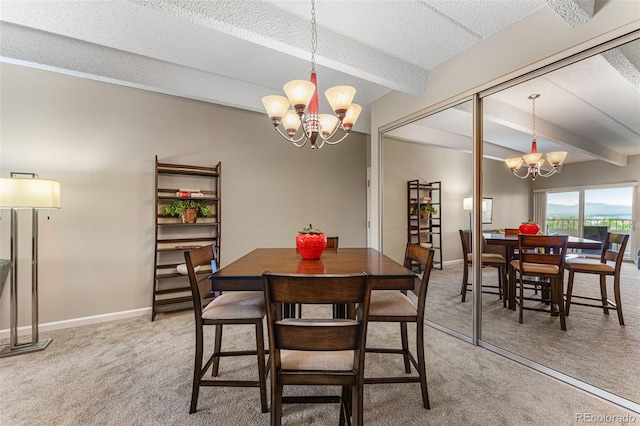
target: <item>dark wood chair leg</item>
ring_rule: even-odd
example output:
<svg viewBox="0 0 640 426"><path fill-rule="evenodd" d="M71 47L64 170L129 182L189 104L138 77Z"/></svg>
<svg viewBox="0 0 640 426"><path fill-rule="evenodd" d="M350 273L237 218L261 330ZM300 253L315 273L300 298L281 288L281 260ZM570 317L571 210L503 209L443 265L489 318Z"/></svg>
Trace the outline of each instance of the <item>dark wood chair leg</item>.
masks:
<svg viewBox="0 0 640 426"><path fill-rule="evenodd" d="M515 311L516 309L516 277L514 268L509 267L509 279L508 283L509 291L509 297L510 309Z"/></svg>
<svg viewBox="0 0 640 426"><path fill-rule="evenodd" d="M351 399L353 400L352 411L352 425L363 426L364 424L363 406L364 396L364 392L363 385L362 384L354 386L354 391L355 397Z"/></svg>
<svg viewBox="0 0 640 426"><path fill-rule="evenodd" d="M353 406L353 401L354 395L352 391L352 387L348 386L342 386L341 394L340 407L340 414L339 425L342 426L346 425L351 426L352 422Z"/></svg>
<svg viewBox="0 0 640 426"><path fill-rule="evenodd" d="M348 387L344 386L342 387L341 398L340 411L339 426L344 426L346 425L348 416L346 404L347 392L347 388Z"/></svg>
<svg viewBox="0 0 640 426"><path fill-rule="evenodd" d="M411 373L411 367L409 355L408 337L407 328L407 322L401 322L400 325L401 338L403 354L405 370L406 374Z"/></svg>
<svg viewBox="0 0 640 426"><path fill-rule="evenodd" d="M266 374L264 342L263 325L262 320L255 323L256 335L257 355L260 390L261 411L265 413L269 411L267 400Z"/></svg>
<svg viewBox="0 0 640 426"><path fill-rule="evenodd" d="M555 280L552 284L552 293L555 293L553 298L556 302L558 306L559 315L560 317L561 329L566 332L566 322L564 304L562 293L563 293L562 288L563 284L561 280Z"/></svg>
<svg viewBox="0 0 640 426"><path fill-rule="evenodd" d="M418 372L420 379L420 383L423 402L423 407L426 409L430 409L430 405L429 401L427 384L426 367L424 348L424 323L417 323L417 334L416 349L418 360Z"/></svg>
<svg viewBox="0 0 640 426"><path fill-rule="evenodd" d="M618 314L619 324L625 326L624 322L622 310L622 305L620 289L620 279L618 274L614 278L614 294L616 306L617 314ZM604 280L605 279L603 275Z"/></svg>
<svg viewBox="0 0 640 426"><path fill-rule="evenodd" d="M570 311L571 301L573 286L574 275L575 275L573 271L569 271L567 290L566 297L566 316L569 316Z"/></svg>
<svg viewBox="0 0 640 426"><path fill-rule="evenodd" d="M503 266L499 268L499 272L501 279L503 306L505 309L508 305L509 290L508 289L508 278L506 272L506 266Z"/></svg>
<svg viewBox="0 0 640 426"><path fill-rule="evenodd" d="M283 385L277 385L275 379L272 375L271 386L271 426L281 426L282 410L282 399Z"/></svg>
<svg viewBox="0 0 640 426"><path fill-rule="evenodd" d="M523 313L524 293L524 284L521 276L519 283L519 323L522 324L523 322Z"/></svg>
<svg viewBox="0 0 640 426"><path fill-rule="evenodd" d="M203 350L203 337L202 332L196 332L195 353L194 369L192 391L192 395L190 405L190 409L189 413L191 414L196 412L199 393L200 383L201 378L202 374Z"/></svg>
<svg viewBox="0 0 640 426"><path fill-rule="evenodd" d="M212 376L217 377L219 369L220 357L222 339L223 325L215 325L214 352L214 357L212 371Z"/></svg>
<svg viewBox="0 0 640 426"><path fill-rule="evenodd" d="M609 315L608 302L607 290L606 285L606 275L600 275L600 284L601 298L603 310L605 315Z"/></svg>
<svg viewBox="0 0 640 426"><path fill-rule="evenodd" d="M460 293L462 297L462 302L465 302L468 283L468 264L466 261L464 262L463 273L462 284Z"/></svg>

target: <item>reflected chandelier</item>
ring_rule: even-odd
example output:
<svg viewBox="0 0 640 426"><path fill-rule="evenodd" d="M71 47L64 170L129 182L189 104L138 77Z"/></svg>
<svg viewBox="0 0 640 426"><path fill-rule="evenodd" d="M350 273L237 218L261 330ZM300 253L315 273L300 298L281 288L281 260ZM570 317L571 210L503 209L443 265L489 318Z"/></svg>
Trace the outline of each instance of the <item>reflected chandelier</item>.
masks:
<svg viewBox="0 0 640 426"><path fill-rule="evenodd" d="M326 143L332 145L339 143L347 137L358 118L362 109L359 105L352 103L356 89L350 86L335 86L325 91L325 95L335 115L327 114L319 114L317 88L317 82L315 68L315 55L317 47L317 36L314 0L311 3L312 20L311 18L312 29L311 34L312 38L311 73L310 81L302 80L294 80L287 83L282 87L287 97L275 95L266 96L262 98L264 106L275 128L283 138L291 142L297 147L303 147L309 140L312 148L320 148ZM340 126L344 133L342 137L334 139ZM301 124L303 125L301 135L297 136ZM294 110L288 109L292 105ZM281 124L284 132L280 129Z"/></svg>
<svg viewBox="0 0 640 426"><path fill-rule="evenodd" d="M552 168L547 174L541 173L541 168L545 160L541 158L542 154L537 152L536 133L535 108L535 100L541 95L537 94L532 94L527 98L532 100L532 113L533 126L531 152L521 157L511 158L505 160L506 164L511 170L515 176L524 179L531 175L533 181L537 176L548 177L556 173L559 168L562 164L568 152L559 151L546 154L546 159ZM523 176L517 174L524 161L528 165L527 173Z"/></svg>

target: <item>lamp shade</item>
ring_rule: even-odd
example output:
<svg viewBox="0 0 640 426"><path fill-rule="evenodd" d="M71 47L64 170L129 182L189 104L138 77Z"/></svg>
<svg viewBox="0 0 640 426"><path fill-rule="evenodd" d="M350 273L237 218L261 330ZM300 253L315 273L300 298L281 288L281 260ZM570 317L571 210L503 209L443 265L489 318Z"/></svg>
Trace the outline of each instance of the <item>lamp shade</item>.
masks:
<svg viewBox="0 0 640 426"><path fill-rule="evenodd" d="M463 210L471 211L472 209L472 198L470 197L463 199Z"/></svg>
<svg viewBox="0 0 640 426"><path fill-rule="evenodd" d="M363 108L359 104L352 103L349 107L347 111L343 120L343 126L345 130L350 130L356 122Z"/></svg>
<svg viewBox="0 0 640 426"><path fill-rule="evenodd" d="M282 120L282 123L285 129L290 136L295 135L297 131L301 124L301 122L297 114L292 110L287 110Z"/></svg>
<svg viewBox="0 0 640 426"><path fill-rule="evenodd" d="M325 95L331 107L337 115L345 113L351 104L353 99L355 95L356 89L350 86L336 86L326 90Z"/></svg>
<svg viewBox="0 0 640 426"><path fill-rule="evenodd" d="M282 87L290 103L296 110L304 110L307 106L316 90L316 86L311 81L301 80L294 80L287 83Z"/></svg>
<svg viewBox="0 0 640 426"><path fill-rule="evenodd" d="M336 127L338 125L339 121L337 117L333 115L327 114L320 114L319 117L320 125L320 129L322 133L325 137L329 137Z"/></svg>
<svg viewBox="0 0 640 426"><path fill-rule="evenodd" d="M0 178L0 208L60 208L60 183L54 180L42 179L20 178Z"/></svg>
<svg viewBox="0 0 640 426"><path fill-rule="evenodd" d="M286 97L274 95L262 97L262 101L266 111L270 118L282 119L287 111L290 105L289 101Z"/></svg>
<svg viewBox="0 0 640 426"><path fill-rule="evenodd" d="M568 152L551 152L546 155L547 160L552 166L556 167L561 165L566 157L567 153Z"/></svg>
<svg viewBox="0 0 640 426"><path fill-rule="evenodd" d="M518 157L514 158L510 158L505 160L506 163L508 167L509 168L513 170L518 170L522 165L524 161L525 160L521 157Z"/></svg>

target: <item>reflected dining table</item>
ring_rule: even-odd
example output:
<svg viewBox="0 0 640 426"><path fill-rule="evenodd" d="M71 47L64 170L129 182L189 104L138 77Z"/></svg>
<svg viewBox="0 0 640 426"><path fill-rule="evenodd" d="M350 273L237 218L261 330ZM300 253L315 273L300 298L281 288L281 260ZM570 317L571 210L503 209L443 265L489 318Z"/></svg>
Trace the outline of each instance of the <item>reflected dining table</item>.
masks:
<svg viewBox="0 0 640 426"><path fill-rule="evenodd" d="M487 244L492 245L501 245L506 247L506 260L507 268L510 268L510 263L513 258L514 251L518 244L518 235L506 235L503 233L483 233L483 236ZM603 243L600 241L572 236L568 236L567 249L592 249L601 250ZM513 283L509 283L508 288L509 292L508 297L508 307L511 309L515 309L515 286Z"/></svg>
<svg viewBox="0 0 640 426"><path fill-rule="evenodd" d="M225 266L210 276L212 291L263 291L262 273L267 271L286 274L351 274L366 271L372 275L373 290L413 290L418 283L416 274L402 265L373 248L340 248L336 250L325 250L319 259L313 260L307 260L302 258L295 248L259 248L250 252L233 262Z"/></svg>

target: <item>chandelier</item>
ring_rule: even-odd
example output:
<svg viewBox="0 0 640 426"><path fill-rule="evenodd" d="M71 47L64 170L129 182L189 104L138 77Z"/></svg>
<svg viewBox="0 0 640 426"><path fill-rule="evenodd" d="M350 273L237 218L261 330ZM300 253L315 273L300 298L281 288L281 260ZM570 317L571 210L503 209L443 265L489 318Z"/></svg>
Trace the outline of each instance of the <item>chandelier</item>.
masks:
<svg viewBox="0 0 640 426"><path fill-rule="evenodd" d="M532 100L532 123L532 141L531 152L521 157L511 158L505 160L506 164L511 170L515 176L524 179L531 175L533 181L537 176L548 177L556 173L568 153L563 151L551 152L546 155L546 160L553 167L547 174L541 173L541 168L545 160L541 158L542 154L537 152L536 133L535 110L535 100L541 95L537 94L532 94L527 98ZM525 161L527 165L527 173L523 176L517 174Z"/></svg>
<svg viewBox="0 0 640 426"><path fill-rule="evenodd" d="M319 114L317 88L317 81L315 69L315 55L317 47L317 36L314 0L312 0L311 39L312 44L310 81L302 80L294 80L287 83L282 87L287 97L272 95L263 97L262 101L275 129L279 132L282 137L291 142L297 147L302 147L309 141L312 148L320 148L326 143L332 145L339 143L347 137L358 118L362 109L359 105L352 103L356 90L350 86L335 86L325 91L325 95L335 115L327 114ZM344 134L340 137L335 137L340 127ZM298 131L302 123L302 132ZM293 106L293 110L288 107Z"/></svg>

